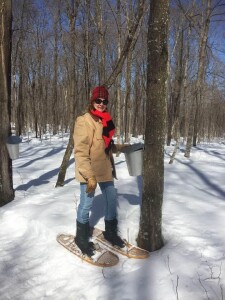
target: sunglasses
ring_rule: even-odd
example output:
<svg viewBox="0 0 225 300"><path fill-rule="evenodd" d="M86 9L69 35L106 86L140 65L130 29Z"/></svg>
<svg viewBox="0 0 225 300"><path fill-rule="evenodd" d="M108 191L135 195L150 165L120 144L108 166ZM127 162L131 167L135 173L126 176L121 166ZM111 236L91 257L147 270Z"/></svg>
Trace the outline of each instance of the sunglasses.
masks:
<svg viewBox="0 0 225 300"><path fill-rule="evenodd" d="M105 100L97 99L95 101L96 104L100 104L107 105L108 104L108 100L104 99Z"/></svg>

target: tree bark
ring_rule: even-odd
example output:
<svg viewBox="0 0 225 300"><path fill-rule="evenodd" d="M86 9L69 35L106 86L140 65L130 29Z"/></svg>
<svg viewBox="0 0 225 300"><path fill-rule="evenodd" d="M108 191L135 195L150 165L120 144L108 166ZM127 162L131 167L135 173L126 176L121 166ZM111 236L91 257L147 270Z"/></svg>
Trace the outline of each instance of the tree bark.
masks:
<svg viewBox="0 0 225 300"><path fill-rule="evenodd" d="M91 54L90 47L90 34L89 30L90 24L90 0L85 0L86 14L85 30L84 37L84 57L85 75L85 91L86 99L89 99L90 95L91 84L90 83L90 58Z"/></svg>
<svg viewBox="0 0 225 300"><path fill-rule="evenodd" d="M66 151L64 155L63 160L61 164L60 169L57 180L56 187L63 186L68 165L73 149L74 145L73 138L74 124L75 112L76 100L75 102L76 78L76 59L74 53L75 55L75 29L76 19L78 11L79 1L72 0L71 5L68 9L68 13L70 28L70 48L72 53L71 60L69 68L70 77L69 80L70 80L69 87L69 105L70 107L69 112L70 110L69 118L70 134L69 141L67 145Z"/></svg>
<svg viewBox="0 0 225 300"><path fill-rule="evenodd" d="M7 138L11 132L10 125L11 111L11 57L12 15L12 5L11 0L0 0L0 145L1 143L0 152L0 207L6 204L14 199L14 195L12 173L12 162L8 155L6 144Z"/></svg>
<svg viewBox="0 0 225 300"><path fill-rule="evenodd" d="M211 0L208 0L207 3L206 14L205 18L202 23L202 27L201 34L199 52L199 61L197 77L196 84L195 92L192 105L189 126L188 136L187 140L185 153L184 156L189 158L190 157L192 137L193 137L193 144L196 145L198 131L199 115L200 105L202 101L202 88L204 80L206 68L206 48L208 37L211 9Z"/></svg>
<svg viewBox="0 0 225 300"><path fill-rule="evenodd" d="M55 5L57 5L56 10L54 13L54 26L53 24L54 32L54 43L53 58L54 56L53 62L54 66L53 70L53 95L52 104L53 110L52 108L53 118L53 125L52 123L53 129L53 135L57 134L59 122L58 113L59 115L58 108L58 86L57 88L58 82L58 42L59 44L58 38L59 40L58 33L58 26L60 13L59 6L59 2Z"/></svg>
<svg viewBox="0 0 225 300"><path fill-rule="evenodd" d="M103 81L104 83L105 81L105 43L103 27L103 13L101 0L96 0L96 19L98 35L98 63L99 61L98 67L99 81L99 85L101 85Z"/></svg>
<svg viewBox="0 0 225 300"><path fill-rule="evenodd" d="M187 135L187 100L188 92L187 94L188 88L188 70L190 55L190 40L191 30L191 26L188 27L187 42L186 51L184 67L184 71L183 86L183 109L182 113L183 123L181 120L183 127L183 132L182 136L185 138Z"/></svg>
<svg viewBox="0 0 225 300"><path fill-rule="evenodd" d="M116 88L116 130L117 142L118 144L121 143L121 82L122 78L121 74L119 74L116 81L117 81ZM121 55L121 0L117 0L117 27L118 34L117 41L117 58L119 59Z"/></svg>
<svg viewBox="0 0 225 300"><path fill-rule="evenodd" d="M137 241L139 246L149 251L154 251L162 247L163 243L161 226L164 180L164 149L165 135L166 113L166 84L168 72L167 68L168 56L168 48L167 43L169 0L151 0L150 13L148 28L148 49L147 72L147 92L146 115L145 142L143 180L143 194L141 210L140 227Z"/></svg>
<svg viewBox="0 0 225 300"><path fill-rule="evenodd" d="M172 155L170 159L169 164L172 164L176 155L177 151L179 147L180 139L180 113L181 99L181 95L183 83L184 74L183 73L183 43L184 45L183 36L183 30L181 27L178 43L179 48L177 58L175 76L175 86L173 95L174 109L174 121L172 126L171 135L174 137L176 144L173 151Z"/></svg>

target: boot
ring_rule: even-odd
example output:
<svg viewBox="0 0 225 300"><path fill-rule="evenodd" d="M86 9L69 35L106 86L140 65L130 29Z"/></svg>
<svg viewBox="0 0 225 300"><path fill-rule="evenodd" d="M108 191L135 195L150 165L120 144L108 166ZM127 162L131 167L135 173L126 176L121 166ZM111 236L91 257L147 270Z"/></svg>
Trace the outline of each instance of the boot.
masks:
<svg viewBox="0 0 225 300"><path fill-rule="evenodd" d="M74 239L77 246L79 247L83 254L85 254L90 257L94 255L94 244L91 242L89 242L89 223L83 224L77 221L77 230L75 239Z"/></svg>
<svg viewBox="0 0 225 300"><path fill-rule="evenodd" d="M117 219L114 219L109 221L105 220L105 231L103 233L105 239L110 242L113 246L117 246L121 248L123 248L125 246L125 242L117 235L117 226L118 222Z"/></svg>

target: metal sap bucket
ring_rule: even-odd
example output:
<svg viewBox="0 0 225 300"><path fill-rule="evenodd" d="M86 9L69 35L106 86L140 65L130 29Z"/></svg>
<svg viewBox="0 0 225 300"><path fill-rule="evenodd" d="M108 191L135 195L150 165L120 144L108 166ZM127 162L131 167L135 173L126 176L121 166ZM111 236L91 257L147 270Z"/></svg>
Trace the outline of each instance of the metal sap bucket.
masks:
<svg viewBox="0 0 225 300"><path fill-rule="evenodd" d="M7 142L6 144L9 155L12 160L19 158L19 144L21 143L22 139L18 136L10 136L9 138L8 136Z"/></svg>
<svg viewBox="0 0 225 300"><path fill-rule="evenodd" d="M132 176L137 176L142 175L143 165L143 144L139 143L138 144L134 144L129 146L124 149L125 158L128 169L129 175Z"/></svg>

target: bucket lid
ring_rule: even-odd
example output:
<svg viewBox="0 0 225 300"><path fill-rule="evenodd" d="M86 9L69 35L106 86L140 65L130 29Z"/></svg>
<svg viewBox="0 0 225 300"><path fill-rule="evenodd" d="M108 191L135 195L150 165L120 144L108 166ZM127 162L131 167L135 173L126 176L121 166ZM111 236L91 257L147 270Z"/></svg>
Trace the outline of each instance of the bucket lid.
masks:
<svg viewBox="0 0 225 300"><path fill-rule="evenodd" d="M21 140L20 136L9 136L7 140L7 144L18 144L22 142L22 138Z"/></svg>
<svg viewBox="0 0 225 300"><path fill-rule="evenodd" d="M135 143L137 144L133 144L124 148L123 152L125 153L129 153L134 152L139 150L143 150L144 146L142 143Z"/></svg>

